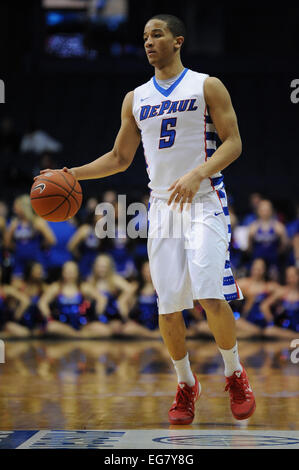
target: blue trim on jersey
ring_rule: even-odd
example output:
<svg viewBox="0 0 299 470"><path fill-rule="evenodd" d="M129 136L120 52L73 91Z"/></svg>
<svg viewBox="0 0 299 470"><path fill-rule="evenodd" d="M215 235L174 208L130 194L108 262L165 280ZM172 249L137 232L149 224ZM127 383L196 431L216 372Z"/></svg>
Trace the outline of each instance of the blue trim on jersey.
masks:
<svg viewBox="0 0 299 470"><path fill-rule="evenodd" d="M233 285L235 283L234 278L233 276L226 276L224 277L223 278L223 283L224 287L226 285Z"/></svg>
<svg viewBox="0 0 299 470"><path fill-rule="evenodd" d="M156 80L155 75L153 78L153 82L156 89L162 94L167 97L171 94L174 89L176 88L183 78L189 69L187 68L186 67L178 78L169 88L165 89L160 86Z"/></svg>
<svg viewBox="0 0 299 470"><path fill-rule="evenodd" d="M224 192L220 190L218 190L218 194L220 198L225 198L226 196Z"/></svg>
<svg viewBox="0 0 299 470"><path fill-rule="evenodd" d="M235 300L239 298L237 293L234 293L230 294L224 294L225 299L226 301L230 301Z"/></svg>
<svg viewBox="0 0 299 470"><path fill-rule="evenodd" d="M206 140L215 141L216 141L217 133L215 132L213 132L209 131L211 132L206 132Z"/></svg>
<svg viewBox="0 0 299 470"><path fill-rule="evenodd" d="M225 269L229 269L231 267L230 262L229 260L226 260L225 265Z"/></svg>
<svg viewBox="0 0 299 470"><path fill-rule="evenodd" d="M216 148L212 149L207 149L206 151L208 159L209 158L212 156L216 149Z"/></svg>
<svg viewBox="0 0 299 470"><path fill-rule="evenodd" d="M214 186L218 186L222 181L223 183L224 176L222 175L223 176L211 178L212 182ZM214 153L214 150L213 151Z"/></svg>
<svg viewBox="0 0 299 470"><path fill-rule="evenodd" d="M213 124L213 122L210 116L209 115L205 115L205 118L206 124Z"/></svg>

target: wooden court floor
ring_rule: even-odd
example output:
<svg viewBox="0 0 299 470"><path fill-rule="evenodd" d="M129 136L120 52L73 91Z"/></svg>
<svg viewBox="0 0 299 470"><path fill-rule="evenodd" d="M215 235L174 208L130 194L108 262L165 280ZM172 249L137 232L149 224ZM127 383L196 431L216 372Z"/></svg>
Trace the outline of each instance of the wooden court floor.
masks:
<svg viewBox="0 0 299 470"><path fill-rule="evenodd" d="M228 396L224 391L223 363L214 342L201 340L189 340L188 345L192 368L198 374L202 387L202 395L196 406L195 422L190 426L170 426L167 420L167 413L176 391L176 378L166 350L160 340L139 341L109 340L70 341L66 340L5 341L5 363L0 364L0 431L21 430L139 430L182 428L192 430L280 430L299 431L299 364L292 363L290 356L292 349L289 342L239 341L240 355L249 375L256 397L257 406L255 414L248 420L236 421L231 415Z"/></svg>

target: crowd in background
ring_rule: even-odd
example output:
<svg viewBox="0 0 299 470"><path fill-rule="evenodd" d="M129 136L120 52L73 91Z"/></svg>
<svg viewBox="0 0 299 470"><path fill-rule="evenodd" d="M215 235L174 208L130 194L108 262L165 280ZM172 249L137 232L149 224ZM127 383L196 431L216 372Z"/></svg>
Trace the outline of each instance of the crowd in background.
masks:
<svg viewBox="0 0 299 470"><path fill-rule="evenodd" d="M128 209L119 202L117 191L111 189L95 197L87 198L82 207L73 219L61 223L48 222L37 216L32 209L29 196L25 194L18 196L10 204L0 200L0 262L1 266L0 305L0 337L56 336L94 338L116 336L159 338L157 298L151 278L147 254L147 238L129 238L125 227L120 224L122 211ZM295 209L293 220L287 222L282 212L275 211L272 202L259 193L253 193L249 195L247 214L241 216L236 212L231 194L229 200L232 236L230 248L231 264L236 278L244 296L244 300L231 303L237 322L238 337L297 337L299 330L299 205ZM42 168L55 168L62 144L42 130L30 125L24 135L20 136L15 130L13 120L7 117L0 122L0 153L6 161L15 151L25 155L36 155L34 162L27 162L31 179ZM211 336L204 311L196 301L194 309L183 311L188 337ZM102 238L95 230L101 216L94 215L99 202L108 202L114 206L116 232L113 238ZM139 217L137 225L140 232L147 227L147 219L143 213ZM137 202L141 202L147 207L150 194L144 193Z"/></svg>

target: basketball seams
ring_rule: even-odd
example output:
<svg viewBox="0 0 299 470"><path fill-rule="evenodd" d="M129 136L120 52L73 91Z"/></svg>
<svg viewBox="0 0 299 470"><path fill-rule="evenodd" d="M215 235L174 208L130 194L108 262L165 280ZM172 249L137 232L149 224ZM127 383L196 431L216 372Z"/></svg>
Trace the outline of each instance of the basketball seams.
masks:
<svg viewBox="0 0 299 470"><path fill-rule="evenodd" d="M65 181L68 185L68 186L72 188L72 192L74 192L78 194L82 194L82 191L75 190L74 188L76 184L77 180L74 178L75 183L73 187L71 185L68 180L63 173L62 171L61 174L61 175Z"/></svg>
<svg viewBox="0 0 299 470"><path fill-rule="evenodd" d="M78 202L74 195L72 193L76 184L76 180L74 180L74 184L72 188L71 186L71 191L69 192L69 196L72 196L76 203L79 210L79 206L80 207Z"/></svg>
<svg viewBox="0 0 299 470"><path fill-rule="evenodd" d="M41 199L53 197L62 197L66 199L67 199L67 196L60 194L51 194L49 195L39 196L31 197L31 200Z"/></svg>
<svg viewBox="0 0 299 470"><path fill-rule="evenodd" d="M71 204L69 200L67 198L66 201L67 202L69 207L68 208L65 218L66 220L68 218L71 207Z"/></svg>

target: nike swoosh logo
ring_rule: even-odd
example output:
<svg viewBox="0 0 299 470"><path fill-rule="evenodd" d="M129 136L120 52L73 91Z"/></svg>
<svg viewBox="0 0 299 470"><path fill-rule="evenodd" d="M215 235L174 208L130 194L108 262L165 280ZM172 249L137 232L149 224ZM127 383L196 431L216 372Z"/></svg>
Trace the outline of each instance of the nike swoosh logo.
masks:
<svg viewBox="0 0 299 470"><path fill-rule="evenodd" d="M220 212L218 213L214 212L214 215L217 216L223 213L224 212Z"/></svg>
<svg viewBox="0 0 299 470"><path fill-rule="evenodd" d="M33 192L34 191L38 189L41 190L38 192L42 193L46 187L46 184L45 183L41 183L39 184L33 188Z"/></svg>
<svg viewBox="0 0 299 470"><path fill-rule="evenodd" d="M148 97L140 99L140 101L143 101L149 99L151 97Z"/></svg>

